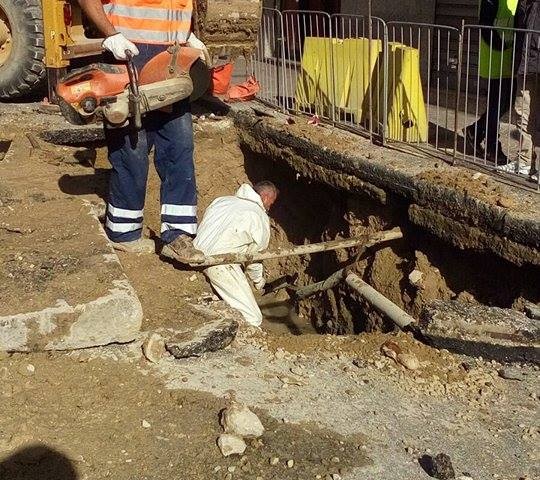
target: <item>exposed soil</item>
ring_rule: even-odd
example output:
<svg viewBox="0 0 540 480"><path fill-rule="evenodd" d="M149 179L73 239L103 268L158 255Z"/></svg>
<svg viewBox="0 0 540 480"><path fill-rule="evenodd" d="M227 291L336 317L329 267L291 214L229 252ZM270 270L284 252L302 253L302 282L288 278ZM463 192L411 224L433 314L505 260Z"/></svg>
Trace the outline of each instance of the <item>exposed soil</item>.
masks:
<svg viewBox="0 0 540 480"><path fill-rule="evenodd" d="M426 478L416 459L426 452L448 451L459 473L469 472L475 478L536 478L538 458L533 448L538 437L538 372L529 366L522 369L527 377L522 383L501 379L496 372L502 365L460 357L424 346L405 334L391 335L378 331L356 336L314 335L312 326L323 332L349 332L391 328L341 286L297 306L282 292L267 300L268 317L261 333L242 328L231 348L197 359L178 361L167 357L154 367L141 358L140 344L91 350L69 354L0 356L0 396L3 415L0 424L0 476L14 480L144 479L307 479L322 478L401 480ZM240 147L230 123L209 121L196 126L196 154L201 212L215 196L230 194L245 180L253 182L267 178L277 183L283 193L273 212L272 245L305 243L373 232L400 225L407 234L406 240L361 253L356 270L391 299L415 315L432 298L453 298L509 306L523 298L538 302L538 282L523 269L473 252L459 252L409 226L404 206L396 198L386 207L352 193L346 194L297 175L292 169ZM201 273L180 270L154 256L120 255L120 260L144 307L144 329L197 325L201 320L188 306L195 298L212 294ZM71 195L75 205L82 199L97 203L106 191L107 165L102 148L56 148L33 154L61 184L54 195ZM223 459L216 445L219 413L231 394L255 408L267 430L261 441L249 441L245 456ZM319 280L346 264L358 251L268 262L268 278L299 271L301 284ZM47 263L49 246L22 244L20 250L35 252L38 258L25 258L20 265L10 261L1 267L14 274L18 284L29 278L36 286L28 292L39 298L47 286L47 274L34 275L29 269L30 262L62 279L63 268L76 270L85 260ZM390 339L418 358L421 367L411 372L380 353L381 344ZM152 169L145 218L148 236L159 230L158 181ZM40 230L58 246L58 236L72 226L45 227L35 217L31 226L10 217L6 225ZM10 186L0 185L3 211L20 200ZM4 230L0 235L6 255L18 251L12 235L25 235ZM38 175L29 186L29 195L52 196ZM47 221L53 201L33 206ZM410 284L409 275L415 269L423 274L421 287ZM20 112L2 117L20 128ZM47 128L28 121L28 129ZM1 280L0 287L16 284ZM69 210L69 222L77 217ZM269 459L280 458L273 466Z"/></svg>
<svg viewBox="0 0 540 480"><path fill-rule="evenodd" d="M371 285L414 316L418 316L425 305L436 299L457 299L504 307L520 306L525 301L540 302L540 291L523 274L523 270L501 260L493 263L488 255L459 251L424 233L411 228L406 216L406 206L397 199L383 209L375 200L352 193L348 194L299 175L285 164L275 163L272 159L253 154L248 145L241 144L229 119L216 121L207 119L196 124L196 160L200 215L211 201L218 196L233 194L241 183L270 179L280 188L280 197L271 212L272 234L270 247L321 241L368 234L400 225L407 238L362 254L355 268ZM347 333L378 329L392 330L393 326L344 288L338 287L295 305L284 294L277 299L264 299L269 328L294 332L309 331L309 325L321 332ZM210 291L201 274L181 272L153 257L142 260L149 265L141 271L159 272L155 278L166 278L145 311L160 309L164 314L151 314L147 326L160 325L166 320L171 297L180 305L173 310L181 313L184 300ZM265 262L268 280L293 272L299 273L298 285L303 285L321 280L351 262L359 252L352 249L328 254L289 258ZM159 229L159 177L151 168L145 212L145 220L151 236L156 236ZM501 198L499 188L489 179L485 192L475 184L484 185L485 179L471 179L456 172L453 187L466 189L479 198L494 202ZM139 276L141 264L123 256L125 265L138 287L154 289L155 283ZM307 135L314 130L337 147L343 139L332 135L329 129L302 125L291 125L292 131ZM108 168L103 149L98 149L96 167ZM412 284L408 277L413 271L421 272L421 283ZM442 181L447 176L436 173L434 181ZM533 277L540 275L535 269L529 269ZM354 148L343 141L342 148ZM180 294L176 288L181 282L183 286Z"/></svg>
<svg viewBox="0 0 540 480"><path fill-rule="evenodd" d="M218 414L227 404L227 399L189 390L167 390L162 382L144 370L144 363L135 354L111 353L100 358L91 354L14 356L0 360L2 412L0 443L0 477L13 480L57 479L72 480L82 478L127 480L135 477L147 480L176 478L191 479L225 478L229 468L236 469L235 478L256 478L309 479L332 472L332 457L339 457L339 468L344 473L354 466L360 466L366 462L359 449L363 442L359 436L345 437L312 425L286 425L258 412L267 430L263 440L251 440L245 455L224 459L215 442L221 431ZM289 469L285 463L292 458L296 459L294 467ZM271 465L269 460L274 457L281 459L277 465Z"/></svg>
<svg viewBox="0 0 540 480"><path fill-rule="evenodd" d="M30 154L28 150L18 152L19 157L4 168L0 186L0 271L0 315L13 314L39 310L56 305L58 300L62 300L73 306L84 303L106 294L113 280L117 279L115 270L103 263L103 255L110 254L110 250L94 241L103 234L89 214L90 210L77 199L66 197L58 183L65 176L79 174L81 167L76 161L74 165L60 161L69 154L72 162L76 149L52 148ZM76 281L83 276L88 280L84 284ZM11 129L6 125L5 132Z"/></svg>
<svg viewBox="0 0 540 480"><path fill-rule="evenodd" d="M418 175L418 178L441 185L448 186L467 195L477 198L488 203L509 209L517 209L518 203L509 196L504 194L499 184L488 176L477 173L473 174L469 172L459 170L451 172L434 169L434 170L425 171ZM524 208L521 203L518 208Z"/></svg>

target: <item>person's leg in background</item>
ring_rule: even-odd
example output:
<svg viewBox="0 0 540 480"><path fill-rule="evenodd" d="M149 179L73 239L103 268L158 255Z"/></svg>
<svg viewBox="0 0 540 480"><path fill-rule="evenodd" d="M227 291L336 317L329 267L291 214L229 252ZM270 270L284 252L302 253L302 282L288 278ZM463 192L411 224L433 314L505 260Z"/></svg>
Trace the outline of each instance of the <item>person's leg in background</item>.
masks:
<svg viewBox="0 0 540 480"><path fill-rule="evenodd" d="M179 235L187 235L192 237L196 234L197 222L196 212L197 198L195 174L193 155L194 148L192 122L189 101L186 100L174 105L171 113L161 111L151 112L150 117L151 124L149 133L155 145L155 165L161 180L161 239L166 244L173 242Z"/></svg>
<svg viewBox="0 0 540 480"><path fill-rule="evenodd" d="M466 153L481 159L485 158L489 159L491 153L496 151L499 144L499 119L508 111L510 103L508 100L510 96L510 79L491 78L487 83L488 95L486 105L486 110L477 121L471 124L464 129L465 139L467 142ZM481 145L485 142L484 146Z"/></svg>
<svg viewBox="0 0 540 480"><path fill-rule="evenodd" d="M485 148L487 160L498 165L506 165L509 159L503 150L499 139L500 125L501 118L508 113L510 109L514 104L517 92L517 87L515 78L503 78L490 81L490 89L486 114Z"/></svg>
<svg viewBox="0 0 540 480"><path fill-rule="evenodd" d="M486 131L487 109L476 121L464 128L463 132L465 139L465 154L481 159L483 159L485 155L484 147L482 145L485 139Z"/></svg>
<svg viewBox="0 0 540 480"><path fill-rule="evenodd" d="M256 302L255 298L246 277L240 265L223 265L210 267L205 270L205 274L218 295L222 299L233 308L239 311L247 322L253 326L259 327L262 322L262 314L260 309Z"/></svg>
<svg viewBox="0 0 540 480"><path fill-rule="evenodd" d="M529 172L529 176L533 177L538 175L540 156L540 76L534 74L528 76L526 80L526 89L529 93L530 102L529 106L528 133L530 134L532 143L532 151L531 166Z"/></svg>
<svg viewBox="0 0 540 480"><path fill-rule="evenodd" d="M518 154L520 165L526 164L530 164L533 153L531 135L530 137L528 124L530 115L530 93L525 84L521 84L515 104L514 109L517 115L515 125L519 139Z"/></svg>

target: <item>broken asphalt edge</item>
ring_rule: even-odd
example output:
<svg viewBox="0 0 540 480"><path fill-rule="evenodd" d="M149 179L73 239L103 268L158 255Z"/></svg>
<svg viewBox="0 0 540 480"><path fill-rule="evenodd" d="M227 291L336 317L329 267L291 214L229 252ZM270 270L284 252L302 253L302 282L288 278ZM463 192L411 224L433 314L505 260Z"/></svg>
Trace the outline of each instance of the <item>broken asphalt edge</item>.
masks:
<svg viewBox="0 0 540 480"><path fill-rule="evenodd" d="M241 141L255 153L271 157L273 161L285 163L304 176L340 188L374 197L385 203L387 193L406 199L409 204L409 221L460 249L471 248L482 251L488 251L519 266L525 264L540 265L540 196L502 185L502 189L524 207L520 211L510 210L482 200L450 186L419 178L417 174L436 168L434 159L399 153L400 157L410 160L399 165L392 161L395 151L372 145L368 149L386 157L377 159L361 153L339 152L317 139L305 138L290 131L277 123L274 117L259 117L244 106L231 108L230 114L239 130ZM365 153L365 138L336 129L332 136L341 135L350 142L364 142L363 149ZM453 167L442 164L440 171L456 172L464 167ZM527 207L527 203L532 201L535 208ZM441 221L448 226L453 228L441 228Z"/></svg>

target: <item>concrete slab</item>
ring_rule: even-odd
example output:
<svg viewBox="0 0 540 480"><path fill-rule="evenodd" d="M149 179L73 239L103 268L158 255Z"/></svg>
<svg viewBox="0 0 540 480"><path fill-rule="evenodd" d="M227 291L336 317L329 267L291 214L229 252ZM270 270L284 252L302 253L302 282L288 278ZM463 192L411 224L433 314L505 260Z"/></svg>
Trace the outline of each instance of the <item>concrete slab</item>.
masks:
<svg viewBox="0 0 540 480"><path fill-rule="evenodd" d="M421 319L421 327L437 348L445 348L452 351L468 355L478 356L503 362L514 361L540 363L540 323L515 310L477 305L466 304L456 301L436 301L424 309Z"/></svg>
<svg viewBox="0 0 540 480"><path fill-rule="evenodd" d="M32 150L26 136L17 135L0 165L0 269L3 279L0 289L0 350L11 351L67 350L130 341L137 337L142 319L142 307L103 231L91 205L83 198L65 194L59 185L60 169L51 160L55 151L38 149Z"/></svg>

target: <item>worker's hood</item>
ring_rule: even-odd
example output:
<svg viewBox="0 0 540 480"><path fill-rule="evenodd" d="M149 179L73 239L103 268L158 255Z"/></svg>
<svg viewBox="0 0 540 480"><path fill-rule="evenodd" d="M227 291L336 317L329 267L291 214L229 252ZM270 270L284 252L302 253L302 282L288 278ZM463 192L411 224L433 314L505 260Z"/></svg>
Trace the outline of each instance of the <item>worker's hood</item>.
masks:
<svg viewBox="0 0 540 480"><path fill-rule="evenodd" d="M258 193L254 190L252 186L248 184L242 184L239 188L236 193L236 197L257 203L264 211L265 209L262 200Z"/></svg>

